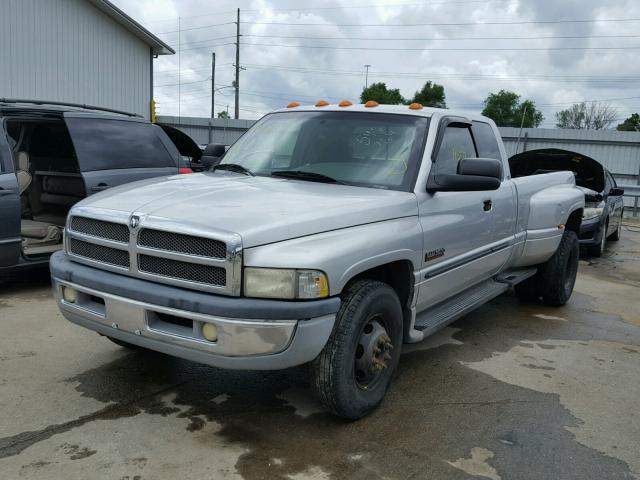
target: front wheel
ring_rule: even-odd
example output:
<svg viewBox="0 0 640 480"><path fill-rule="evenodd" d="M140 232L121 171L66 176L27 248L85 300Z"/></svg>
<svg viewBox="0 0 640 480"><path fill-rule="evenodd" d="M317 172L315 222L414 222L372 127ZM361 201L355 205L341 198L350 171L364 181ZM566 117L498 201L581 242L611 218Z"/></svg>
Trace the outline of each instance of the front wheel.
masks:
<svg viewBox="0 0 640 480"><path fill-rule="evenodd" d="M380 404L390 384L393 373L399 361L403 335L403 321L401 304L394 290L386 284L378 281L362 280L354 283L345 290L333 330L327 343L313 364L315 390L322 404L335 415L354 420L366 416Z"/></svg>
<svg viewBox="0 0 640 480"><path fill-rule="evenodd" d="M566 304L570 297L574 287L578 269L579 255L579 242L576 233L572 231L565 231L557 250L554 254L546 263L541 266L538 277L540 288L540 293L545 304L555 306L560 306Z"/></svg>
<svg viewBox="0 0 640 480"><path fill-rule="evenodd" d="M608 238L608 240L613 241L617 241L620 239L621 235L623 219L623 215L621 214L618 224L618 225L614 233L611 234Z"/></svg>

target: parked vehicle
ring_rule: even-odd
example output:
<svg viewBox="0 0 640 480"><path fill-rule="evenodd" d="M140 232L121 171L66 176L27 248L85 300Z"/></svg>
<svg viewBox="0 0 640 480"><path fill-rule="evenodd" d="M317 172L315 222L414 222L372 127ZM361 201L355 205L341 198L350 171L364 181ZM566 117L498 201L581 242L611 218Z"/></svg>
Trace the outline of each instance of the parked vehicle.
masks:
<svg viewBox="0 0 640 480"><path fill-rule="evenodd" d="M135 115L117 111L49 102L34 102L0 99L0 274L16 269L46 264L51 253L62 248L62 234L67 213L72 205L93 193L136 180L192 171L182 164L179 150L188 147L188 140L176 147L162 129Z"/></svg>
<svg viewBox="0 0 640 480"><path fill-rule="evenodd" d="M231 147L211 172L139 182L83 200L71 209L66 228L66 249L51 258L53 289L62 313L69 320L125 344L134 345L227 369L280 369L312 362L313 383L322 403L335 414L352 420L366 415L382 401L400 357L403 342L417 342L515 285L519 297L563 306L572 294L578 263L578 235L585 199L570 171L512 178L504 148L494 122L487 118L413 106L379 106L371 102L365 105L292 107L265 116Z"/></svg>
<svg viewBox="0 0 640 480"><path fill-rule="evenodd" d="M589 255L598 257L602 255L607 240L617 241L620 237L624 212L624 190L618 187L611 173L600 163L594 159L576 152L558 149L538 149L524 152L511 157L509 161L512 174L516 176L529 175L565 170L574 172L576 183L584 192L586 201L579 237L580 245Z"/></svg>

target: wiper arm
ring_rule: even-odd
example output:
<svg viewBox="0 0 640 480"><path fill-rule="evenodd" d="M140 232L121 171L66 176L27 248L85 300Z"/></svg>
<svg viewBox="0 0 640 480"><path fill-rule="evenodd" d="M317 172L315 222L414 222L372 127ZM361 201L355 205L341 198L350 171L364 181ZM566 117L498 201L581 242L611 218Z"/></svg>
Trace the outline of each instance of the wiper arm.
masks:
<svg viewBox="0 0 640 480"><path fill-rule="evenodd" d="M325 183L329 183L344 184L344 183L324 174L317 173L298 170L285 170L281 171L275 171L271 173L271 176L278 177L296 179L318 182Z"/></svg>
<svg viewBox="0 0 640 480"><path fill-rule="evenodd" d="M232 172L244 174L250 176L256 176L253 172L245 167L239 164L231 163L226 163L222 164L218 164L212 167L211 171L220 170L232 171Z"/></svg>

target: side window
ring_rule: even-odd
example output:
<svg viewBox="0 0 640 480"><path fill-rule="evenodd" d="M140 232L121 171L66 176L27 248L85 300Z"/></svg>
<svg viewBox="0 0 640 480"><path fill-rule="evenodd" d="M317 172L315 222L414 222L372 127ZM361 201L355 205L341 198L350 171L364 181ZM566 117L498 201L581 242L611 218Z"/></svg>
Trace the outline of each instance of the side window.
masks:
<svg viewBox="0 0 640 480"><path fill-rule="evenodd" d="M435 161L434 169L437 174L456 174L459 161L464 158L478 157L477 156L470 129L450 126L445 130Z"/></svg>
<svg viewBox="0 0 640 480"><path fill-rule="evenodd" d="M483 158L489 158L498 160L502 160L498 142L491 126L486 123L473 121L472 130L478 152L478 157Z"/></svg>

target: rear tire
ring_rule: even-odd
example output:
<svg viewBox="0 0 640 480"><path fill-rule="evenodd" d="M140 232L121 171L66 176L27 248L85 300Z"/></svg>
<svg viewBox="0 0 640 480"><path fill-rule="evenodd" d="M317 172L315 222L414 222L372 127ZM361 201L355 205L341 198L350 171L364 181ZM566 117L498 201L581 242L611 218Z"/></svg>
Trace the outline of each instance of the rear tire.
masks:
<svg viewBox="0 0 640 480"><path fill-rule="evenodd" d="M541 266L537 276L539 282L540 292L544 303L553 306L561 306L567 303L572 293L574 287L577 274L579 258L579 242L576 233L572 231L565 231L557 250L554 254L546 263Z"/></svg>
<svg viewBox="0 0 640 480"><path fill-rule="evenodd" d="M353 420L361 418L372 412L381 402L390 384L393 373L399 361L403 335L403 320L401 304L395 291L388 285L379 281L361 280L354 283L345 290L332 333L320 355L313 361L314 386L319 399L326 409L338 416Z"/></svg>

